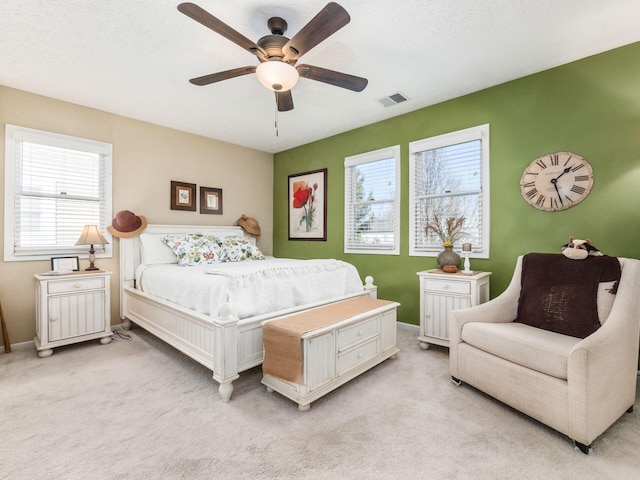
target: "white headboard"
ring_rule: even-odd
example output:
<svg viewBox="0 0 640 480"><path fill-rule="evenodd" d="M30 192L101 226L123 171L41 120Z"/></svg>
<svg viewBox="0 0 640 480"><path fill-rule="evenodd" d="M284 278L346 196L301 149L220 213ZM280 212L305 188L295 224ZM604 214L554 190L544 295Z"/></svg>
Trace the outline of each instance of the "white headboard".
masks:
<svg viewBox="0 0 640 480"><path fill-rule="evenodd" d="M140 238L137 236L128 238L119 238L120 272L120 312L121 318L124 318L124 314L126 310L124 288L129 287L134 287L136 270L140 266L142 259ZM255 244L255 238L249 235L239 226L166 225L162 225L148 224L143 233L158 234L196 233L209 234L220 237L231 236L240 236L250 241Z"/></svg>

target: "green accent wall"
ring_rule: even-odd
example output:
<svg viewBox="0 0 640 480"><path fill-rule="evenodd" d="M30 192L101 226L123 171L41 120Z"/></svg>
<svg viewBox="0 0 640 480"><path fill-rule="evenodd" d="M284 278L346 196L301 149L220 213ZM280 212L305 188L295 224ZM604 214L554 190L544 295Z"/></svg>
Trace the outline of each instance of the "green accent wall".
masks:
<svg viewBox="0 0 640 480"><path fill-rule="evenodd" d="M419 283L415 272L436 267L435 257L409 257L408 142L487 123L490 124L490 157L491 239L489 260L471 259L472 269L491 271L491 296L495 297L505 289L511 277L516 256L530 252L559 252L570 236L590 239L602 252L613 256L640 257L640 42L568 64L276 154L274 160L274 256L297 258L335 258L354 263L362 276L373 275L379 297L400 302L399 321L419 324ZM343 253L344 219L344 157L395 145L401 146L401 255L349 255ZM570 151L582 155L594 168L595 178L593 190L584 201L569 210L558 212L539 211L528 205L520 194L519 181L524 168L536 157L554 151ZM288 241L288 175L321 168L328 168L328 215L326 241Z"/></svg>

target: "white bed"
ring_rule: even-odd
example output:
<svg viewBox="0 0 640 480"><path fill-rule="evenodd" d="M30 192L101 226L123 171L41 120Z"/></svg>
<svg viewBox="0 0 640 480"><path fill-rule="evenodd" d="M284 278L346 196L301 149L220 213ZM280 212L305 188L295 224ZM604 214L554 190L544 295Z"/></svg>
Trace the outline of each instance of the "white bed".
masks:
<svg viewBox="0 0 640 480"><path fill-rule="evenodd" d="M121 316L125 329L133 322L213 371L213 377L219 384L219 393L223 401L229 401L233 391L232 382L239 377L239 373L261 364L263 359L262 322L268 319L357 296L377 297L377 290L371 277L367 277L363 286L354 267L335 260L300 262L269 257L265 260L217 263L185 267L170 263L175 256L169 247L161 244L160 238L167 234L198 233L214 235L218 237L237 236L256 242L239 227L148 225L141 237L120 238L120 288ZM247 277L270 277L256 289L246 282ZM178 281L174 287L169 287L165 277ZM292 266L294 277L285 275L284 270ZM199 277L197 284L189 283L192 276ZM354 274L358 283L354 287ZM215 284L219 288L212 294ZM307 296L300 300L303 293Z"/></svg>

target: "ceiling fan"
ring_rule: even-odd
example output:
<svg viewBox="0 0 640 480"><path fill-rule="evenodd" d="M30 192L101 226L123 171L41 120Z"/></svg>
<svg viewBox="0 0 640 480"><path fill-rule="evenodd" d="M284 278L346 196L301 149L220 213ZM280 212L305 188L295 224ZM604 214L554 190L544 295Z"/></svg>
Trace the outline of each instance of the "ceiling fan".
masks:
<svg viewBox="0 0 640 480"><path fill-rule="evenodd" d="M177 5L179 11L255 55L260 60L260 65L242 67L190 79L191 84L201 86L249 74L255 73L263 86L275 92L278 112L293 110L291 89L296 83L299 77L307 78L358 92L362 91L367 85L367 79L306 64L295 66L300 57L350 22L350 17L346 10L336 3L330 2L295 35L290 39L284 36L288 23L280 17L271 17L267 23L271 33L253 42L197 5L188 2Z"/></svg>

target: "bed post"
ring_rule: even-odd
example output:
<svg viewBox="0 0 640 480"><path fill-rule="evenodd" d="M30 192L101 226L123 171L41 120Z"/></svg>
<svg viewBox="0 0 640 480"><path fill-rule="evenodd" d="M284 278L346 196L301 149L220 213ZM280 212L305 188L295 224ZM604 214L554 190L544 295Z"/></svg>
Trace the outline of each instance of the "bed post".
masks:
<svg viewBox="0 0 640 480"><path fill-rule="evenodd" d="M141 261L139 238L137 237L123 238L119 238L120 290L119 288L120 300L120 316L123 328L127 330L131 327L131 321L126 316L128 309L125 287L131 287L135 288L135 273L137 268Z"/></svg>
<svg viewBox="0 0 640 480"><path fill-rule="evenodd" d="M366 276L365 279L364 289L368 292L368 296L371 298L376 299L377 297L377 286L373 284L374 280L372 276Z"/></svg>
<svg viewBox="0 0 640 480"><path fill-rule="evenodd" d="M238 370L237 354L238 332L238 317L232 305L228 301L221 306L218 312L219 316L214 322L215 332L215 339L213 365L213 379L219 383L218 392L223 402L229 402L234 388L232 382L239 377Z"/></svg>

